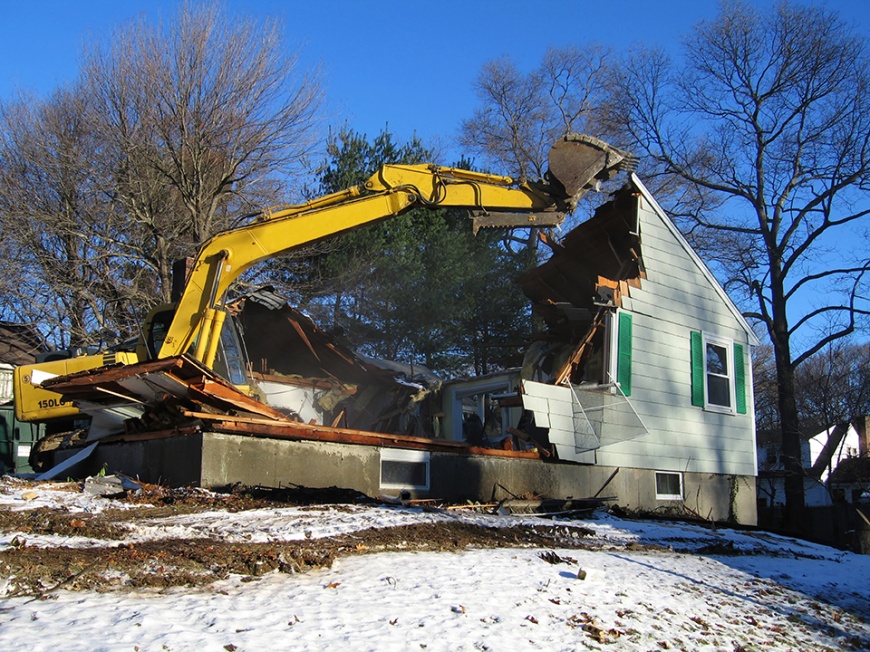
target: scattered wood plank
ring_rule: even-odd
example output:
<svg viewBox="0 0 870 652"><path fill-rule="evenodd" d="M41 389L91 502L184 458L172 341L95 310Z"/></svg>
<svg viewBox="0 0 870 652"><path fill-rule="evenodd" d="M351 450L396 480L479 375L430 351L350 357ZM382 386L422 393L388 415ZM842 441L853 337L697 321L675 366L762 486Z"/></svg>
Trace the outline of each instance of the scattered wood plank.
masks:
<svg viewBox="0 0 870 652"><path fill-rule="evenodd" d="M497 507L499 503L487 503L483 504L471 504L451 505L446 507L445 509L450 510L481 509L487 509Z"/></svg>

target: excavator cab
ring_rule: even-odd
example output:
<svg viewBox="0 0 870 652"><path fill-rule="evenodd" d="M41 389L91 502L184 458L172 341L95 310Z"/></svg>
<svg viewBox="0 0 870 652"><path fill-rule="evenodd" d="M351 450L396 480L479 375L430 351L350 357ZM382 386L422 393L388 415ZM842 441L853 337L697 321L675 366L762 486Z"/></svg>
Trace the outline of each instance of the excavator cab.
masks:
<svg viewBox="0 0 870 652"><path fill-rule="evenodd" d="M230 316L224 323L220 333L220 339L212 368L215 373L237 387L242 388L250 383L247 373L248 359L241 331L241 324L234 318ZM165 304L153 310L147 318L143 327L143 334L137 352L140 360L151 360L156 359L176 314L175 304Z"/></svg>

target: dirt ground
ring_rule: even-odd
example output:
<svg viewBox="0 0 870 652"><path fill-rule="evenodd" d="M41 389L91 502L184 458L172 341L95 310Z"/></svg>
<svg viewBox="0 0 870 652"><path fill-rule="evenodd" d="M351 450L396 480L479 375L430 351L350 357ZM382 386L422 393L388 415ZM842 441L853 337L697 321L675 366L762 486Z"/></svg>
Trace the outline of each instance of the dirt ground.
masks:
<svg viewBox="0 0 870 652"><path fill-rule="evenodd" d="M371 502L363 496L346 490L268 490L237 488L224 494L146 486L143 492L116 495L114 499L139 506L105 510L94 514L68 512L49 508L15 511L0 507L0 533L21 532L0 555L0 577L15 577L15 596L47 597L56 589L109 591L145 587L201 586L237 573L251 579L272 571L296 573L319 567L330 567L337 557L387 551L453 551L473 547L588 547L581 535L593 533L573 528L571 532L545 521L534 527L491 528L465 523L420 524L402 527L369 529L331 538L277 543L234 543L213 539L166 539L136 543L115 543L100 547L75 548L65 547L41 548L27 544L27 535L50 534L122 540L127 531L123 524L137 520L219 509L235 511L273 507L330 505L332 510L341 504ZM566 560L553 556L543 558L553 564Z"/></svg>

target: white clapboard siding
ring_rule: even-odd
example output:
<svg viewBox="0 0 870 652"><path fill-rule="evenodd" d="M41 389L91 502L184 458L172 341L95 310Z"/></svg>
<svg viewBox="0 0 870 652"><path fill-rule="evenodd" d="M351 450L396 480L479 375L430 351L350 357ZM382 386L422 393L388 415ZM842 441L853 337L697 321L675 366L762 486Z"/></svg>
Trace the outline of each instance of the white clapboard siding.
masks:
<svg viewBox="0 0 870 652"><path fill-rule="evenodd" d="M557 386L530 381L523 381L523 407L534 414L535 425L548 428L549 442L555 447L560 460L588 463L595 463L595 454L593 450L596 446L593 434L588 432L578 413L579 409L572 388L564 386Z"/></svg>
<svg viewBox="0 0 870 652"><path fill-rule="evenodd" d="M644 436L604 446L598 451L597 463L606 465L704 473L751 475L756 473L750 349L758 340L712 275L679 235L639 181L633 177L640 191L638 217L642 256L646 274L639 288L631 287L622 304L623 309L632 315L632 378L630 402L649 432ZM747 414L726 414L706 410L691 404L691 331L729 339L744 346L744 367L746 374Z"/></svg>

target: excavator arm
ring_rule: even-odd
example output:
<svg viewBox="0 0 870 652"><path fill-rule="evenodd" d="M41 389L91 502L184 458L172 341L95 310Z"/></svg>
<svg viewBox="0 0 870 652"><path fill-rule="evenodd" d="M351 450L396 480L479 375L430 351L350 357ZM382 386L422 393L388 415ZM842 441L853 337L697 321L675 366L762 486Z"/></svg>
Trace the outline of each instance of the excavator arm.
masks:
<svg viewBox="0 0 870 652"><path fill-rule="evenodd" d="M516 184L510 178L426 165L395 166L387 164L361 186L319 201L313 206L303 205L264 215L252 224L217 235L204 244L193 264L189 278L176 308L175 317L157 354L158 358L173 357L194 348L194 356L208 366L212 366L223 320L222 303L228 289L243 272L255 264L294 249L398 215L418 206L433 208L464 208L483 213L497 213L499 226L530 226L559 223L573 206L573 198L551 186L534 188L526 184Z"/></svg>

